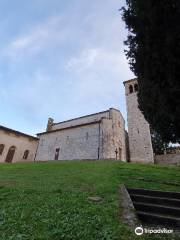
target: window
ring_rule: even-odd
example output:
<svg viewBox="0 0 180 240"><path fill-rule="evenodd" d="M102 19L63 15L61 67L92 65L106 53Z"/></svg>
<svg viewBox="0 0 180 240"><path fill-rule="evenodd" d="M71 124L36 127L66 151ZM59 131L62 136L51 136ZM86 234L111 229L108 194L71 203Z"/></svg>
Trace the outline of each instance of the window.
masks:
<svg viewBox="0 0 180 240"><path fill-rule="evenodd" d="M5 162L10 163L12 162L16 149L16 147L15 146L11 146L9 149L9 150L6 157Z"/></svg>
<svg viewBox="0 0 180 240"><path fill-rule="evenodd" d="M2 155L5 145L4 144L0 144L0 155Z"/></svg>
<svg viewBox="0 0 180 240"><path fill-rule="evenodd" d="M86 140L88 140L89 136L88 132L86 132Z"/></svg>
<svg viewBox="0 0 180 240"><path fill-rule="evenodd" d="M25 150L24 152L23 159L27 159L29 154L29 150Z"/></svg>
<svg viewBox="0 0 180 240"><path fill-rule="evenodd" d="M134 87L135 92L138 92L138 84L135 84Z"/></svg>
<svg viewBox="0 0 180 240"><path fill-rule="evenodd" d="M44 141L46 140L42 139L40 141L40 146L44 146Z"/></svg>
<svg viewBox="0 0 180 240"><path fill-rule="evenodd" d="M129 87L129 93L133 93L133 86L131 84Z"/></svg>

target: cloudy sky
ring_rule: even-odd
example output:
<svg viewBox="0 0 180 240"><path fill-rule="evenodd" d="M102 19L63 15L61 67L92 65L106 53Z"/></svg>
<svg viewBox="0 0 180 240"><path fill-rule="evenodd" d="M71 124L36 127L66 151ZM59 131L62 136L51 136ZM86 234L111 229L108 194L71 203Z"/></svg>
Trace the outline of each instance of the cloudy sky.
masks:
<svg viewBox="0 0 180 240"><path fill-rule="evenodd" d="M1 68L0 75L0 124L11 128L31 134L43 131L45 129L48 117L53 117L57 122L80 116L105 110L111 107L119 108L126 119L126 109L124 93L123 81L135 76L129 69L128 64L123 51L124 47L123 42L126 38L127 34L124 24L121 19L121 15L118 10L125 4L125 0L70 0L66 1L56 0L33 0L29 1L19 0L0 0L0 64Z"/></svg>

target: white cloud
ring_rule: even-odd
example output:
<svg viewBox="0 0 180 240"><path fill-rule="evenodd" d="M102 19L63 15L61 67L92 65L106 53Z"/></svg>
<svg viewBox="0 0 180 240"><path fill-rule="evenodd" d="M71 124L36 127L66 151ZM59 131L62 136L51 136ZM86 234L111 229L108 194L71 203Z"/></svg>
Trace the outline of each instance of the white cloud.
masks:
<svg viewBox="0 0 180 240"><path fill-rule="evenodd" d="M47 19L45 22L33 27L31 30L24 34L15 38L15 39L11 41L4 51L4 55L8 56L9 57L13 60L18 60L22 58L23 57L27 57L27 55L32 55L36 54L40 51L45 48L47 44L57 38L63 37L65 35L64 31L63 33L59 30L59 26L61 22L61 17L55 16Z"/></svg>
<svg viewBox="0 0 180 240"><path fill-rule="evenodd" d="M76 81L73 87L75 92L79 93L73 98L76 103L88 102L92 103L94 101L100 104L103 102L107 104L109 100L109 105L114 104L119 102L120 106L120 93L124 94L122 81L126 80L127 72L129 72L125 56L116 51L108 49L98 48L94 48L90 49L85 49L76 56L70 58L66 65L66 69L75 77L76 75Z"/></svg>
<svg viewBox="0 0 180 240"><path fill-rule="evenodd" d="M76 57L71 57L67 63L65 67L66 69L70 71L74 69L75 70L78 72L80 72L87 69L93 65L98 57L99 57L99 49L93 48L95 49L91 48L93 49L89 49L83 50L80 54L80 56Z"/></svg>
<svg viewBox="0 0 180 240"><path fill-rule="evenodd" d="M81 0L77 1L72 1L61 16L49 17L43 22L37 24L28 29L26 29L17 36L10 40L3 53L0 58L8 57L6 62L8 67L7 88L11 93L8 97L8 106L12 106L19 111L18 116L25 116L27 122L33 116L38 121L45 121L49 114L58 121L102 110L111 107L119 107L125 114L125 101L123 81L133 76L129 69L123 50L123 40L125 40L126 34L118 10L120 4L115 0L108 0L105 5L103 0L94 0L90 6L88 0ZM5 98L6 94L1 91L0 96ZM60 9L62 3L59 2Z"/></svg>
<svg viewBox="0 0 180 240"><path fill-rule="evenodd" d="M92 48L88 49L85 49L80 52L78 56L71 57L65 66L68 71L72 71L79 72L91 70L97 70L101 71L104 70L108 70L108 69L112 71L119 72L122 67L122 65L127 65L124 55L121 55L120 52L115 51L106 49L98 48Z"/></svg>

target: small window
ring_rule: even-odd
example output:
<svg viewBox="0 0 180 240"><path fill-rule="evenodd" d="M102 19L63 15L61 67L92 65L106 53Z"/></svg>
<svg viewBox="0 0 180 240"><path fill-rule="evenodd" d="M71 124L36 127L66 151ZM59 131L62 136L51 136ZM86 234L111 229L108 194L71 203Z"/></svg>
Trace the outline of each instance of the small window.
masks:
<svg viewBox="0 0 180 240"><path fill-rule="evenodd" d="M1 156L4 150L5 145L4 144L0 144L0 154Z"/></svg>
<svg viewBox="0 0 180 240"><path fill-rule="evenodd" d="M135 84L134 87L135 92L138 92L138 84Z"/></svg>
<svg viewBox="0 0 180 240"><path fill-rule="evenodd" d="M25 150L24 152L23 159L27 159L29 154L29 150Z"/></svg>
<svg viewBox="0 0 180 240"><path fill-rule="evenodd" d="M44 139L41 139L40 142L40 146L44 146Z"/></svg>
<svg viewBox="0 0 180 240"><path fill-rule="evenodd" d="M89 136L88 132L86 132L86 140L88 140Z"/></svg>
<svg viewBox="0 0 180 240"><path fill-rule="evenodd" d="M129 93L133 93L133 86L131 84L129 87Z"/></svg>

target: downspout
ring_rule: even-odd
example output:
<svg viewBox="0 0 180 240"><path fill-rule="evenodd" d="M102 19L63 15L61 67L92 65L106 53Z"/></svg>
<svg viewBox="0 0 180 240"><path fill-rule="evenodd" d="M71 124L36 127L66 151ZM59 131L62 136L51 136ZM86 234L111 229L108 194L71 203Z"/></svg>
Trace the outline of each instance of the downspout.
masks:
<svg viewBox="0 0 180 240"><path fill-rule="evenodd" d="M98 160L100 156L100 125L101 121L99 121L99 133L98 146Z"/></svg>
<svg viewBox="0 0 180 240"><path fill-rule="evenodd" d="M35 154L34 159L34 163L37 155L37 152L39 144L40 139L38 139L38 142Z"/></svg>

